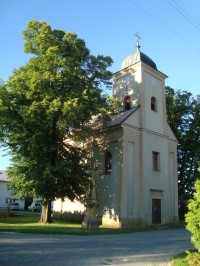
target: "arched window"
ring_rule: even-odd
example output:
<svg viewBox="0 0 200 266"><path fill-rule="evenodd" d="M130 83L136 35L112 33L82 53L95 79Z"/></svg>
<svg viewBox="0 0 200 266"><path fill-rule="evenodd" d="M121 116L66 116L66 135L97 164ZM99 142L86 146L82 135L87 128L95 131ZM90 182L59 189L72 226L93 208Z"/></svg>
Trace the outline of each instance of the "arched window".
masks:
<svg viewBox="0 0 200 266"><path fill-rule="evenodd" d="M105 173L106 175L111 173L112 167L112 162L111 164L112 156L110 152L106 152L105 155Z"/></svg>
<svg viewBox="0 0 200 266"><path fill-rule="evenodd" d="M155 97L151 97L151 110L156 111L157 111L157 101Z"/></svg>
<svg viewBox="0 0 200 266"><path fill-rule="evenodd" d="M131 105L130 97L129 96L125 96L124 101L124 107L125 111L130 110L130 103Z"/></svg>

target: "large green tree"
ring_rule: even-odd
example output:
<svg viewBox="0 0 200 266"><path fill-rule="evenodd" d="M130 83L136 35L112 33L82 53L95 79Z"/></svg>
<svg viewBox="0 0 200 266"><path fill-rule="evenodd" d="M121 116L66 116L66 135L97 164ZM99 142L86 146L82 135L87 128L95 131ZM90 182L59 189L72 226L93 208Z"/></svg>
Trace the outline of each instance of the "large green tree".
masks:
<svg viewBox="0 0 200 266"><path fill-rule="evenodd" d="M181 218L183 218L186 211L187 202L191 197L194 191L194 184L196 179L200 177L198 171L198 162L200 159L200 105L194 99L191 93L184 91L176 91L170 87L166 87L166 95L167 117L168 122L172 129L178 140L178 179L179 201L179 213Z"/></svg>
<svg viewBox="0 0 200 266"><path fill-rule="evenodd" d="M84 41L73 32L65 32L61 30L53 30L47 22L30 21L23 33L25 41L24 51L33 55L27 64L14 71L6 84L1 83L0 90L0 139L2 144L8 147L11 152L13 164L7 172L11 179L10 186L18 196L23 197L33 194L43 198L43 208L40 222L51 222L51 201L58 197L62 198L67 197L72 200L84 194L89 178L87 166L85 161L86 153L83 148L73 145L74 140L85 140L90 132L88 125L91 117L98 114L100 118L107 119L109 114L115 109L112 99L102 94L104 88L110 86L111 73L108 69L113 60L109 57L91 55Z"/></svg>

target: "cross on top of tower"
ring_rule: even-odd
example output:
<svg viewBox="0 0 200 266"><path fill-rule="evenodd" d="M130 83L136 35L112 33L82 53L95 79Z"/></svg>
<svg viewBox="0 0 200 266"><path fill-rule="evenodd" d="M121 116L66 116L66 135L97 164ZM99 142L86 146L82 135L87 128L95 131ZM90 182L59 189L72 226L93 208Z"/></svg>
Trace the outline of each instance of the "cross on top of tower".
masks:
<svg viewBox="0 0 200 266"><path fill-rule="evenodd" d="M137 42L136 47L139 52L141 46L139 44L139 40L141 40L141 37L140 37L138 32L136 32L135 35L137 39Z"/></svg>
<svg viewBox="0 0 200 266"><path fill-rule="evenodd" d="M141 40L141 38L138 32L136 32L135 35L137 37L137 41L139 41L140 38Z"/></svg>

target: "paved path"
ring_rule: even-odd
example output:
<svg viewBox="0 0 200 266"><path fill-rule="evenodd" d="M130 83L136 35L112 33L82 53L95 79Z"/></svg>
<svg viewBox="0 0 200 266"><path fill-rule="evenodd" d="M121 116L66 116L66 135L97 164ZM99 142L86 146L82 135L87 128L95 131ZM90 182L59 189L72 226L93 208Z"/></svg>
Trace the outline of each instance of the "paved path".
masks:
<svg viewBox="0 0 200 266"><path fill-rule="evenodd" d="M174 255L189 249L193 248L193 246L190 242L190 236L189 232L183 229L165 230L112 235L88 236L53 235L43 235L8 233L0 233L0 265L21 266L63 266L68 265L73 266L110 265L136 265L140 266L149 265L147 266L169 265L169 261Z"/></svg>

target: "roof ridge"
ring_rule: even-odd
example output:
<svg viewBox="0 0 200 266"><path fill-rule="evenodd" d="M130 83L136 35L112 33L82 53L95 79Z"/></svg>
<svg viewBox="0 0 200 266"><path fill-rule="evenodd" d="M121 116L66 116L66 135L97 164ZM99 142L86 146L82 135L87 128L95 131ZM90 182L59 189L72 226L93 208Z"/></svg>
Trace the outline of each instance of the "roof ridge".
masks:
<svg viewBox="0 0 200 266"><path fill-rule="evenodd" d="M128 111L124 111L117 115L113 117L111 121L108 125L107 127L110 127L121 124L133 113L140 107L140 105L136 105L138 106L135 106L129 110Z"/></svg>

